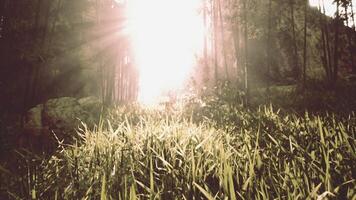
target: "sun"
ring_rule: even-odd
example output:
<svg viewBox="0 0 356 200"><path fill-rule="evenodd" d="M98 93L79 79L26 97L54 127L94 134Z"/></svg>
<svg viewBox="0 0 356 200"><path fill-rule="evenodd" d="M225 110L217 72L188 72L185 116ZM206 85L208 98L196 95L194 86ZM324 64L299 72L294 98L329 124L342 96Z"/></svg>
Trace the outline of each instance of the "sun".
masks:
<svg viewBox="0 0 356 200"><path fill-rule="evenodd" d="M199 11L201 4L201 0L132 0L127 2L126 8L127 14L127 27L129 36L131 40L134 57L140 74L139 89L139 102L146 104L150 104L157 103L164 92L182 89L184 81L188 79L192 69L202 51L204 34L204 26L203 19Z"/></svg>

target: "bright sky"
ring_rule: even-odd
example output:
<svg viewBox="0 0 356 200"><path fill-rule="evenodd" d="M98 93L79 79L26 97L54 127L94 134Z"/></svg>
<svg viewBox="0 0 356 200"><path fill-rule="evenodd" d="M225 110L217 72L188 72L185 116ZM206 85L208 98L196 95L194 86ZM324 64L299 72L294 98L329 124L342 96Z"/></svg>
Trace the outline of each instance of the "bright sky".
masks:
<svg viewBox="0 0 356 200"><path fill-rule="evenodd" d="M336 11L336 4L332 4L333 0L309 0L311 6L316 7L320 6L319 5L319 2L323 2L323 1L325 2L325 6L326 14L330 16L334 16L334 15ZM356 10L356 0L353 0L354 13Z"/></svg>
<svg viewBox="0 0 356 200"><path fill-rule="evenodd" d="M140 73L139 102L147 104L152 104L157 103L163 92L181 89L185 80L189 78L189 74L196 63L196 57L202 49L204 29L203 24L203 19L199 15L198 10L201 0L130 0L127 5L128 13L128 31L132 41L135 57Z"/></svg>

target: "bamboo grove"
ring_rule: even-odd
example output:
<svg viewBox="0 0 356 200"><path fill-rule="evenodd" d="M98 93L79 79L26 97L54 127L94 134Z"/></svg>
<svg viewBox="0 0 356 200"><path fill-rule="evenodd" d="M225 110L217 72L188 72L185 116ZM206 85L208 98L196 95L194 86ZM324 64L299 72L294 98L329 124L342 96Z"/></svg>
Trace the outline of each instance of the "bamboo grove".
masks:
<svg viewBox="0 0 356 200"><path fill-rule="evenodd" d="M61 96L77 96L98 95L108 104L115 102L131 102L137 100L138 92L139 74L135 61L129 37L124 31L126 22L125 9L125 1L101 0L57 0L17 1L5 0L0 2L0 37L2 92L11 98L6 99L5 106L24 111L33 105L46 99ZM337 10L334 17L326 16L324 1L320 1L318 9L310 7L308 1L283 0L204 0L198 12L203 18L205 30L203 55L199 58L193 78L199 88L214 86L225 83L235 86L246 93L246 102L249 98L249 91L256 87L277 84L299 83L303 85L310 79L323 79L331 85L335 84L339 77L346 77L356 73L355 47L356 41L354 12L351 0L335 0Z"/></svg>
<svg viewBox="0 0 356 200"><path fill-rule="evenodd" d="M205 2L203 9L205 21L211 23L206 25L210 28L211 38L206 41L204 55L204 63L206 75L217 84L220 81L227 81L237 83L238 87L244 90L248 99L250 88L266 85L295 83L305 85L308 80L321 78L331 85L335 85L339 77L344 77L354 73L356 68L355 61L355 48L356 40L353 1L335 1L337 10L334 17L327 16L326 7L326 1L319 1L318 7L309 7L309 0L301 1L290 0L286 1L274 0L263 1L255 0L251 1L243 0L213 0Z"/></svg>
<svg viewBox="0 0 356 200"><path fill-rule="evenodd" d="M75 1L67 0L5 1L0 2L0 18L1 73L3 84L10 87L2 88L5 96L9 96L8 102L4 102L18 110L25 110L37 103L49 98L61 96L77 96L94 95L101 96L102 100L108 104L115 102L126 102L135 100L137 95L137 71L134 66L128 39L122 32L125 20L122 6L110 0L81 0ZM12 95L16 91L16 96Z"/></svg>

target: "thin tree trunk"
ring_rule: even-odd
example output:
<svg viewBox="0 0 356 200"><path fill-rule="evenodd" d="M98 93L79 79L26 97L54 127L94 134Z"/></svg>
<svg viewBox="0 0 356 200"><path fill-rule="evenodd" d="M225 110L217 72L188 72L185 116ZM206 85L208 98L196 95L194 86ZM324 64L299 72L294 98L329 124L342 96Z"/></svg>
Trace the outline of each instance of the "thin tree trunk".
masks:
<svg viewBox="0 0 356 200"><path fill-rule="evenodd" d="M236 67L236 71L237 83L239 80L239 68L241 63L240 60L240 30L239 17L239 12L238 8L235 8L234 13L234 18L232 25L233 37L235 56ZM238 6L239 4L239 0L235 0L235 6Z"/></svg>
<svg viewBox="0 0 356 200"><path fill-rule="evenodd" d="M330 45L331 39L330 41L329 29L326 21L325 24L325 28L324 32L326 37L326 47L327 57L328 63L327 61L328 67L328 69L329 79L332 80L333 69L332 64L332 56L331 52L332 52ZM325 16L324 17L325 19Z"/></svg>
<svg viewBox="0 0 356 200"><path fill-rule="evenodd" d="M336 19L335 28L334 52L334 61L333 65L334 69L333 78L333 84L335 84L337 80L338 76L338 71L339 51L339 23L340 19L339 10L340 2L339 0L335 1L337 2Z"/></svg>
<svg viewBox="0 0 356 200"><path fill-rule="evenodd" d="M39 66L31 66L32 68L31 73L27 75L31 77L27 80L30 80L28 90L29 91L25 101L28 102L28 105L32 105L34 102L36 94L37 86L37 81L39 73ZM39 23L40 17L42 0L38 0L36 5L36 9L34 25L33 30L34 28L33 36L35 39L35 41L37 41L36 38L37 39L40 27L39 29L39 27L40 21Z"/></svg>
<svg viewBox="0 0 356 200"><path fill-rule="evenodd" d="M45 9L46 9L45 13L45 17L43 29L41 41L41 45L44 46L47 36L48 30L47 30L48 28L50 13L51 6L52 2L52 0L47 0L46 2Z"/></svg>
<svg viewBox="0 0 356 200"><path fill-rule="evenodd" d="M117 83L118 87L117 91L118 93L118 101L121 102L122 100L122 76L123 60L122 55L119 55L119 63L118 76L117 74L118 78L118 85Z"/></svg>
<svg viewBox="0 0 356 200"><path fill-rule="evenodd" d="M216 1L218 0L213 0L212 7L213 18L213 22L214 26L213 25L214 31L213 29L214 35L213 39L214 41L214 59L215 75L215 79L217 85L218 83L219 75L218 67L219 69L218 62L218 29L217 24L218 26L217 13L217 8Z"/></svg>
<svg viewBox="0 0 356 200"><path fill-rule="evenodd" d="M4 0L0 2L0 42L3 37L3 35L5 27L4 24L5 26L5 6L7 2L5 1L7 0Z"/></svg>
<svg viewBox="0 0 356 200"><path fill-rule="evenodd" d="M353 39L355 43L356 43L356 34L353 34L354 38L351 37L353 36L350 36L350 53L352 65L352 73L355 74L356 74L356 65L354 57L354 51L353 51L355 44L354 45L352 41ZM353 1L350 1L351 17L351 18L353 25L353 29L351 30L356 31L355 19L354 14L353 5Z"/></svg>
<svg viewBox="0 0 356 200"><path fill-rule="evenodd" d="M305 88L306 84L306 79L307 73L306 75L307 63L307 32L307 13L309 1L307 0L305 0L304 15L304 47L303 54L304 52L303 61L303 85Z"/></svg>
<svg viewBox="0 0 356 200"><path fill-rule="evenodd" d="M353 51L353 47L352 36L350 30L347 30L347 33L346 33L349 44L348 50L349 50L350 61L351 65L352 73L355 73L356 71L355 72L355 67ZM345 16L346 26L349 27L349 22L348 9L348 5L346 4L344 4Z"/></svg>
<svg viewBox="0 0 356 200"><path fill-rule="evenodd" d="M103 62L101 58L99 62L98 73L100 77L100 90L101 94L100 92L102 102L105 102L105 92L104 77L103 72L104 74L103 66Z"/></svg>
<svg viewBox="0 0 356 200"><path fill-rule="evenodd" d="M218 4L218 8L220 24L221 25L220 29L221 35L221 45L222 51L224 62L225 72L227 81L229 81L229 76L227 60L225 45L224 28L223 15L221 5L221 0L217 0Z"/></svg>
<svg viewBox="0 0 356 200"><path fill-rule="evenodd" d="M123 63L121 67L121 78L120 82L121 90L121 101L124 102L125 100L125 79L126 69L125 54L122 59L124 59L123 62Z"/></svg>
<svg viewBox="0 0 356 200"><path fill-rule="evenodd" d="M22 112L23 110L23 116L20 118L23 118L29 106L31 106L32 102L33 86L35 70L35 67L31 65L28 63L26 63L27 67L26 79L25 85L26 84L24 93L23 102L23 107ZM40 0L38 0L36 6L36 12L35 17L33 23L34 24L32 28L33 32L32 33L34 38L37 31L39 14L40 4ZM8 20L10 16L8 14L9 9L11 9L11 2L9 8L6 8L6 6L5 2L3 2L5 7L4 10L5 11L6 10L7 12L5 14L5 24L3 25L6 25L6 21ZM4 27L5 33L6 33L6 27ZM15 8L17 7L15 1ZM12 2L14 1L9 1ZM5 36L6 39L6 34ZM0 52L3 53L5 52Z"/></svg>
<svg viewBox="0 0 356 200"><path fill-rule="evenodd" d="M245 94L245 105L248 106L249 106L249 90L250 84L249 86L248 61L248 31L247 26L248 28L247 17L247 1L249 0L244 0L243 3L243 8L244 16L243 14L244 28L244 40L245 46L244 51L245 49L244 57L245 55L244 64L244 80L245 84L244 84L246 96Z"/></svg>
<svg viewBox="0 0 356 200"><path fill-rule="evenodd" d="M270 91L269 93L271 83L270 82L271 76L270 78L271 70L271 33L272 15L272 0L269 0L268 5L268 26L267 43L266 47L267 55L267 92L268 100L269 100L270 95Z"/></svg>
<svg viewBox="0 0 356 200"><path fill-rule="evenodd" d="M53 35L55 31L57 20L58 22L59 15L60 9L61 11L62 0L57 0L57 4L55 13L54 14L54 18L52 22L52 26L49 34L50 34L49 38L48 39L48 47L50 47L52 43Z"/></svg>
<svg viewBox="0 0 356 200"><path fill-rule="evenodd" d="M321 60L323 64L324 69L326 73L326 76L329 80L330 75L329 72L328 61L328 57L326 47L326 38L324 28L322 27L323 25L321 27L321 33L322 47L322 51L323 55L321 56Z"/></svg>
<svg viewBox="0 0 356 200"><path fill-rule="evenodd" d="M42 0L38 0L37 2L36 9L35 19L34 28L34 37L37 38L38 34L39 26L40 22L39 24L40 16L41 8Z"/></svg>
<svg viewBox="0 0 356 200"><path fill-rule="evenodd" d="M323 52L324 54L323 62L327 78L329 82L332 81L333 67L332 69L330 42L330 38L327 21L325 16L326 14L324 0L320 0L322 1L319 1L319 7L322 14L322 15L320 18L320 24L322 35Z"/></svg>
<svg viewBox="0 0 356 200"><path fill-rule="evenodd" d="M204 76L203 81L206 83L209 79L209 69L208 54L208 50L207 45L208 41L207 34L207 1L204 1L203 6L203 14L204 32L204 58L203 78Z"/></svg>
<svg viewBox="0 0 356 200"><path fill-rule="evenodd" d="M294 58L294 62L293 71L295 75L295 78L298 79L300 78L299 60L297 43L296 38L295 22L294 9L294 0L290 0L291 17L293 40L293 44Z"/></svg>

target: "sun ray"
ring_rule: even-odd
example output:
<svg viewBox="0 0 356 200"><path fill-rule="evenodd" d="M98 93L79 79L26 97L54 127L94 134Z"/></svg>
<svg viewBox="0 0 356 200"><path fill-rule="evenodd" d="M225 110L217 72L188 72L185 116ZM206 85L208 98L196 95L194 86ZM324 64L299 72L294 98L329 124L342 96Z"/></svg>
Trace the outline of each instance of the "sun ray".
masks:
<svg viewBox="0 0 356 200"><path fill-rule="evenodd" d="M163 93L172 90L178 90L183 86L183 82L188 78L189 73L196 61L196 57L200 54L203 44L203 20L198 10L200 4L200 0L132 0L127 3L128 27L128 33L131 39L136 63L140 72L140 82L139 101L143 103L150 104L155 103Z"/></svg>

